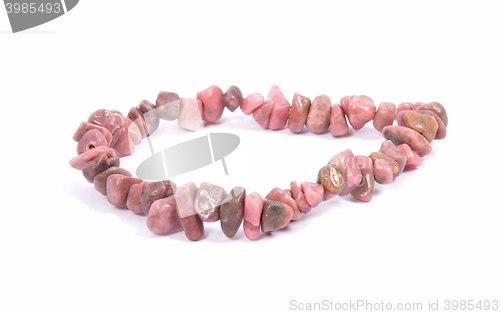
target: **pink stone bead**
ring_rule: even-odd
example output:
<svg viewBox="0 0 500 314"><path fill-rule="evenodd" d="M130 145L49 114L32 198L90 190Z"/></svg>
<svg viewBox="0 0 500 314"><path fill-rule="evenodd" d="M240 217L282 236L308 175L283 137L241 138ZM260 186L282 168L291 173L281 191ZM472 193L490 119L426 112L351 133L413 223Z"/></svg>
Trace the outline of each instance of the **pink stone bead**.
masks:
<svg viewBox="0 0 500 314"><path fill-rule="evenodd" d="M196 184L191 182L178 187L175 193L175 199L177 204L177 208L178 214L180 218L180 222L188 239L194 241L199 240L203 237L204 231L203 221L201 219L196 213L194 204L197 190Z"/></svg>
<svg viewBox="0 0 500 314"><path fill-rule="evenodd" d="M329 127L331 135L337 137L346 135L348 132L348 126L346 118L344 111L340 105L338 104L334 104L331 109L330 123L330 127Z"/></svg>
<svg viewBox="0 0 500 314"><path fill-rule="evenodd" d="M264 200L263 211L261 221L261 228L263 232L269 232L281 229L287 226L291 220L293 216L293 211L291 207L284 203L278 201Z"/></svg>
<svg viewBox="0 0 500 314"><path fill-rule="evenodd" d="M270 90L268 96L268 101L273 102L273 108L270 115L269 122L269 129L274 130L279 130L283 129L286 125L289 116L290 106L288 101L278 86L273 85Z"/></svg>
<svg viewBox="0 0 500 314"><path fill-rule="evenodd" d="M344 196L350 194L355 187L361 182L362 178L361 172L355 157L350 149L347 149L333 156L327 164L336 168L343 172L346 179L345 188L340 192L339 196Z"/></svg>
<svg viewBox="0 0 500 314"><path fill-rule="evenodd" d="M85 164L81 172L88 182L93 183L95 176L108 169L112 167L118 167L120 164L120 159L116 157L109 157L105 154L102 154Z"/></svg>
<svg viewBox="0 0 500 314"><path fill-rule="evenodd" d="M292 197L283 190L279 188L275 187L266 195L265 199L273 201L278 201L283 203L291 207L293 211L293 215L291 219L292 220L294 221L299 220L302 218L302 213L301 213Z"/></svg>
<svg viewBox="0 0 500 314"><path fill-rule="evenodd" d="M299 210L304 214L306 214L310 212L311 211L311 207L307 202L300 186L297 182L293 181L290 184L290 188L292 197L295 201Z"/></svg>
<svg viewBox="0 0 500 314"><path fill-rule="evenodd" d="M373 164L374 177L375 181L381 184L387 184L393 182L393 172L391 167L387 161L383 159L377 159Z"/></svg>
<svg viewBox="0 0 500 314"><path fill-rule="evenodd" d="M236 86L230 86L226 91L223 96L222 100L224 105L229 111L233 112L239 107L240 107L243 100L243 96L241 90Z"/></svg>
<svg viewBox="0 0 500 314"><path fill-rule="evenodd" d="M203 114L202 116L203 120L209 123L214 123L218 121L222 116L224 110L223 97L223 91L217 86L213 85L202 91L197 94L197 99L201 101L202 105L202 110Z"/></svg>
<svg viewBox="0 0 500 314"><path fill-rule="evenodd" d="M182 128L187 130L194 131L201 129L203 127L202 108L202 103L198 99L190 98L181 98L180 109L178 120L178 125Z"/></svg>
<svg viewBox="0 0 500 314"><path fill-rule="evenodd" d="M129 126L124 126L116 131L116 133L119 133L118 137L116 141L113 146L116 152L121 156L128 156L134 153L135 147L135 142L137 139L137 133L133 133L129 132ZM131 123L132 129L138 131L138 127L135 123ZM132 120L128 118L126 123ZM140 130L139 133L140 136Z"/></svg>
<svg viewBox="0 0 500 314"><path fill-rule="evenodd" d="M72 167L78 170L82 170L85 165L85 164L99 156L103 154L107 155L109 157L116 157L116 153L115 153L114 149L111 148L106 146L100 146L91 149L71 159L69 163L71 167Z"/></svg>
<svg viewBox="0 0 500 314"><path fill-rule="evenodd" d="M360 184L354 188L351 194L353 197L360 201L369 202L372 198L374 187L374 178L373 167L372 162L370 158L366 156L356 156L356 160L360 169L363 178Z"/></svg>
<svg viewBox="0 0 500 314"><path fill-rule="evenodd" d="M397 108L397 114L398 114L403 111L412 110L413 104L409 102L402 102L404 103L400 103Z"/></svg>
<svg viewBox="0 0 500 314"><path fill-rule="evenodd" d="M438 129L435 136L435 139L441 139L445 138L447 133L445 124L439 116L434 111L428 110L423 110L420 109L416 110L416 112L424 114L428 114L434 116L438 124Z"/></svg>
<svg viewBox="0 0 500 314"><path fill-rule="evenodd" d="M107 177L106 188L106 193L108 202L117 207L122 208L126 208L126 203L129 190L132 185L142 182L142 179L123 175L119 174L114 174Z"/></svg>
<svg viewBox="0 0 500 314"><path fill-rule="evenodd" d="M168 197L157 200L151 205L150 210L147 217L147 225L148 229L154 233L159 234L168 234L177 231L182 230L182 228L178 214L177 209L176 202L174 196Z"/></svg>
<svg viewBox="0 0 500 314"><path fill-rule="evenodd" d="M118 128L123 125L123 117L120 113L116 111L103 109L99 109L91 114L88 119L89 123L101 126L107 129L112 133Z"/></svg>
<svg viewBox="0 0 500 314"><path fill-rule="evenodd" d="M149 127L141 111L136 107L132 107L129 111L127 117L138 127L136 128L140 130L141 136L143 138L149 135L150 133Z"/></svg>
<svg viewBox="0 0 500 314"><path fill-rule="evenodd" d="M195 202L195 209L197 213L204 222L214 222L220 220L220 206L227 193L224 188L207 182L202 182L197 192Z"/></svg>
<svg viewBox="0 0 500 314"><path fill-rule="evenodd" d="M353 95L351 96L346 96L341 98L340 100L340 104L343 110L346 115L348 114L348 107L349 103L353 97L356 97Z"/></svg>
<svg viewBox="0 0 500 314"><path fill-rule="evenodd" d="M398 176L405 168L407 161L407 157L406 153L393 143L392 141L387 140L383 142L382 142L380 151L394 160L398 163L399 171L394 176Z"/></svg>
<svg viewBox="0 0 500 314"><path fill-rule="evenodd" d="M95 175L94 182L94 186L97 191L102 194L105 195L107 194L107 180L109 176L116 174L118 174L130 177L133 176L128 171L122 168L118 167L111 167L102 172L96 176Z"/></svg>
<svg viewBox="0 0 500 314"><path fill-rule="evenodd" d="M127 197L126 205L128 209L129 209L136 214L138 214L143 215L144 213L141 207L141 197L143 190L143 188L145 183L143 180L142 182L134 184L130 187Z"/></svg>
<svg viewBox="0 0 500 314"><path fill-rule="evenodd" d="M331 111L332 104L331 103L331 99L326 95L321 95L314 98L311 104L306 123L307 128L312 132L316 134L321 134L327 132L330 125Z"/></svg>
<svg viewBox="0 0 500 314"><path fill-rule="evenodd" d="M102 133L95 129L91 129L84 134L78 143L77 148L77 154L81 154L93 148L101 146L105 146L107 145L107 141L105 137Z"/></svg>
<svg viewBox="0 0 500 314"><path fill-rule="evenodd" d="M79 142L83 136L85 134L90 130L96 129L97 130L104 136L106 140L108 145L110 144L113 138L111 132L107 129L101 126L93 124L86 122L82 122L79 126L75 133L74 132L73 139L74 141Z"/></svg>
<svg viewBox="0 0 500 314"><path fill-rule="evenodd" d="M440 103L436 102L431 102L429 103L420 105L415 109L422 110L428 110L434 112L441 120L443 122L445 127L447 127L448 123L448 118L447 113L445 109Z"/></svg>
<svg viewBox="0 0 500 314"><path fill-rule="evenodd" d="M362 128L366 123L372 120L375 116L376 111L376 107L373 101L370 97L363 95L355 96L350 100L348 105L348 109L346 113L350 123L354 130L358 130Z"/></svg>
<svg viewBox="0 0 500 314"><path fill-rule="evenodd" d="M264 101L264 96L258 93L251 93L253 94L249 94L246 98L244 98L240 107L240 108L244 114L248 115L252 114L255 110L259 108L264 104L265 100Z"/></svg>
<svg viewBox="0 0 500 314"><path fill-rule="evenodd" d="M264 129L268 129L269 125L270 116L274 106L274 102L266 101L262 106L253 111L253 117L258 124Z"/></svg>
<svg viewBox="0 0 500 314"><path fill-rule="evenodd" d="M422 160L421 158L416 152L412 150L408 144L402 144L398 146L406 155L407 157L407 162L405 166L404 170L411 170L416 168L422 164Z"/></svg>
<svg viewBox="0 0 500 314"><path fill-rule="evenodd" d="M293 97L289 117L288 124L288 128L294 133L298 134L302 131L306 122L308 113L310 109L311 101L310 99L296 92Z"/></svg>
<svg viewBox="0 0 500 314"><path fill-rule="evenodd" d="M382 130L385 126L392 125L395 118L396 118L397 112L396 107L394 103L386 102L382 102L379 106L376 112L373 122L374 128L380 132L382 132Z"/></svg>
<svg viewBox="0 0 500 314"><path fill-rule="evenodd" d="M427 155L431 152L432 148L431 144L427 141L425 137L416 131L412 129L406 127L398 126L386 126L382 132L385 138L392 141L395 145L399 145L405 143L407 144L415 151L421 156Z"/></svg>
<svg viewBox="0 0 500 314"><path fill-rule="evenodd" d="M320 184L315 183L311 182L302 182L301 184L301 188L307 203L313 208L320 204L323 199L324 195L324 187Z"/></svg>
<svg viewBox="0 0 500 314"><path fill-rule="evenodd" d="M259 239L260 235L260 222L262 214L264 200L257 192L253 192L245 196L244 205L244 222L243 226L244 232L246 236L249 240L255 240Z"/></svg>

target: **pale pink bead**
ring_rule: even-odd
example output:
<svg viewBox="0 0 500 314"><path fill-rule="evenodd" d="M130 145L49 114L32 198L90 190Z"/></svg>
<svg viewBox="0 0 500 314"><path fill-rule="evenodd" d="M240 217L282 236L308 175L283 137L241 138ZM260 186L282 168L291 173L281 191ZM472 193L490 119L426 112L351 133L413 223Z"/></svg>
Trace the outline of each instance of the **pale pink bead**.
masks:
<svg viewBox="0 0 500 314"><path fill-rule="evenodd" d="M413 107L413 103L407 102L402 102L404 103L400 103L397 108L397 112L398 114L403 111L409 110L413 110L412 107Z"/></svg>
<svg viewBox="0 0 500 314"><path fill-rule="evenodd" d="M253 93L248 95L248 96L244 98L240 108L246 115L249 115L253 113L253 112L264 104L264 96L258 93Z"/></svg>
<svg viewBox="0 0 500 314"><path fill-rule="evenodd" d="M77 154L81 154L93 148L101 146L105 146L107 145L107 141L105 137L102 133L95 129L91 129L84 134L78 143L77 148Z"/></svg>
<svg viewBox="0 0 500 314"><path fill-rule="evenodd" d="M244 221L243 224L243 229L246 237L250 240L257 240L260 238L261 230L260 226L254 226L250 223L248 221Z"/></svg>
<svg viewBox="0 0 500 314"><path fill-rule="evenodd" d="M177 208L179 213L179 217L181 218L189 216L196 215L195 204L194 205L197 189L196 183L190 182L178 187L174 194L177 205Z"/></svg>
<svg viewBox="0 0 500 314"><path fill-rule="evenodd" d="M407 157L406 153L392 142L392 141L387 140L382 142L380 152L381 152L388 156L397 162L399 169L398 173L394 174L394 176L397 176L402 173L402 172L405 168L407 161Z"/></svg>
<svg viewBox="0 0 500 314"><path fill-rule="evenodd" d="M258 193L254 192L246 195L244 202L244 221L243 228L245 234L249 240L257 240L260 236L260 224L262 213L263 208L264 200Z"/></svg>
<svg viewBox="0 0 500 314"><path fill-rule="evenodd" d="M317 134L321 134L327 132L329 128L331 115L331 106L332 108L331 99L326 95L321 95L314 98L311 104L307 118L306 125L308 129L312 132Z"/></svg>
<svg viewBox="0 0 500 314"><path fill-rule="evenodd" d="M153 202L148 213L147 220L147 225L148 229L154 233L159 234L166 234L181 230L182 228L179 217L177 212L177 208L176 203L174 196L170 196L170 197L159 199Z"/></svg>
<svg viewBox="0 0 500 314"><path fill-rule="evenodd" d="M307 202L300 186L297 182L293 181L290 184L290 188L292 197L295 201L299 210L304 214L306 214L310 212L311 211L311 207Z"/></svg>
<svg viewBox="0 0 500 314"><path fill-rule="evenodd" d="M113 138L111 132L107 129L101 126L89 123L90 122L81 122L81 123L78 128L75 132L73 136L73 140L77 142L79 142L83 136L85 134L90 130L96 129L97 130L106 138L107 144L108 145L110 144Z"/></svg>
<svg viewBox="0 0 500 314"><path fill-rule="evenodd" d="M108 202L118 207L122 208L126 208L126 203L129 190L132 185L142 182L142 179L119 174L112 174L107 178L106 187L106 194Z"/></svg>
<svg viewBox="0 0 500 314"><path fill-rule="evenodd" d="M187 130L194 131L201 129L203 127L202 108L202 103L198 99L190 98L181 98L180 109L178 120L178 125L182 128Z"/></svg>
<svg viewBox="0 0 500 314"><path fill-rule="evenodd" d="M252 115L254 119L262 128L266 129L270 126L269 125L270 116L274 106L274 102L266 101L265 103L254 111L253 111Z"/></svg>
<svg viewBox="0 0 500 314"><path fill-rule="evenodd" d="M113 147L117 153L121 156L129 156L135 151L135 145L134 141L137 140L131 137L136 135L129 133L129 127L125 126L121 128L116 130L115 133L117 133L118 138L114 144ZM133 127L131 128L135 128L138 130L137 124L132 123ZM127 119L131 121L128 117ZM139 133L140 135L140 130Z"/></svg>
<svg viewBox="0 0 500 314"><path fill-rule="evenodd" d="M394 120L395 119L397 114L396 107L394 103L384 102L379 105L377 112L376 110L376 113L373 121L373 125L377 131L382 132L382 130L385 126L392 125Z"/></svg>
<svg viewBox="0 0 500 314"><path fill-rule="evenodd" d="M340 105L338 104L334 104L331 109L330 123L330 127L329 127L331 135L336 136L334 137L342 136L346 135L348 132L348 126L346 118L344 111Z"/></svg>
<svg viewBox="0 0 500 314"><path fill-rule="evenodd" d="M142 181L142 182L134 184L130 187L127 197L126 205L128 209L137 214L143 215L144 213L141 207L141 198L144 185L144 181Z"/></svg>
<svg viewBox="0 0 500 314"><path fill-rule="evenodd" d="M301 188L307 202L312 208L316 207L323 200L324 194L324 187L320 184L315 183L311 182L305 182L301 183Z"/></svg>
<svg viewBox="0 0 500 314"><path fill-rule="evenodd" d="M286 125L288 118L290 109L290 105L288 101L278 86L273 85L270 90L268 97L268 101L272 101L274 105L269 119L269 129L274 130L278 130L283 129Z"/></svg>
<svg viewBox="0 0 500 314"><path fill-rule="evenodd" d="M341 98L340 100L340 104L345 114L347 115L348 111L348 107L349 103L353 97L356 97L353 95L351 96L346 96Z"/></svg>
<svg viewBox="0 0 500 314"><path fill-rule="evenodd" d="M225 107L222 100L223 96L223 91L217 86L213 85L202 91L197 94L197 99L202 102L203 113L202 117L204 121L211 123L217 122L221 117L223 113Z"/></svg>
<svg viewBox="0 0 500 314"><path fill-rule="evenodd" d="M407 162L405 166L404 170L411 170L416 168L422 164L422 160L420 156L414 151L413 151L409 145L404 143L398 146L406 155L407 157Z"/></svg>
<svg viewBox="0 0 500 314"><path fill-rule="evenodd" d="M109 147L105 146L100 146L91 149L71 159L69 163L71 167L76 168L74 169L82 170L86 163L92 160L100 155L105 154L109 157L116 157L116 155L115 150Z"/></svg>
<svg viewBox="0 0 500 314"><path fill-rule="evenodd" d="M381 184L387 184L393 182L393 172L391 167L387 161L383 159L378 159L374 161L373 168L375 181Z"/></svg>
<svg viewBox="0 0 500 314"><path fill-rule="evenodd" d="M363 95L358 96L354 96L349 102L348 109L346 114L353 129L358 130L362 128L365 124L373 119L375 115L376 111L376 107L373 101L370 97Z"/></svg>

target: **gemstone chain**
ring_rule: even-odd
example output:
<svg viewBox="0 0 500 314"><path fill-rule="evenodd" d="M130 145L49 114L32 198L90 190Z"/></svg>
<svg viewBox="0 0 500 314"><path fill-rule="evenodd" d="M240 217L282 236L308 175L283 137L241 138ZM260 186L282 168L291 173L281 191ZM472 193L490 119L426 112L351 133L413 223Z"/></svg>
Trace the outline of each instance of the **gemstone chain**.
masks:
<svg viewBox="0 0 500 314"><path fill-rule="evenodd" d="M204 223L220 221L222 231L229 238L233 238L242 224L246 237L251 240L258 240L262 234L285 228L291 221L299 220L321 202L337 195L343 196L350 195L360 201L367 202L371 200L376 183L389 184L404 171L416 168L423 163L421 157L431 153L431 141L445 137L448 118L444 107L437 102L423 103L402 103L397 106L393 103L383 102L376 108L374 101L368 96L362 95L342 97L337 105L326 95L317 96L312 100L298 93L294 94L291 105L278 86L272 86L267 98L255 92L244 97L239 87L231 86L224 93L218 86L211 86L197 94L197 98L180 98L178 94L170 92L159 92L155 105L146 100L131 108L126 116L115 110L100 109L91 114L86 122L82 122L72 138L77 142L77 155L70 162L71 166L82 171L83 175L114 206L129 209L137 214L147 215L147 227L156 234L169 234L183 229L188 240L201 240L204 235ZM245 188L238 186L228 192L220 186L203 181L198 188L193 182L177 187L172 180L148 181L132 176L130 172L120 167L119 157L131 155L134 151L135 145L158 129L160 120L176 120L181 128L195 132L206 124L218 122L226 108L233 113L238 107L245 115L251 115L263 129L278 130L288 127L292 133L302 133L305 129L317 134L330 132L335 138L349 135L349 123L354 130L359 130L367 123L373 120L373 125L384 137L380 150L366 156L354 155L349 148L333 156L325 166L320 169L315 182L291 182L288 189L274 188L263 198L257 191L247 194Z"/></svg>

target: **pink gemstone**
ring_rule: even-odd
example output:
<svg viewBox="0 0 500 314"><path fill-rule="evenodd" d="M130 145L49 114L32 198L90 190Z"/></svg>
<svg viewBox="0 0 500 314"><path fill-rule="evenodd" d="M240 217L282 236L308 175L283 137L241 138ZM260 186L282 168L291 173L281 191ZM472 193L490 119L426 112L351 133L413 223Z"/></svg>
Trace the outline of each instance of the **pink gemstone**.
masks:
<svg viewBox="0 0 500 314"><path fill-rule="evenodd" d="M253 117L255 120L262 128L266 129L270 126L269 125L270 116L274 106L274 103L271 101L266 101L262 106L253 111Z"/></svg>
<svg viewBox="0 0 500 314"><path fill-rule="evenodd" d="M408 144L402 144L398 146L406 155L407 157L407 162L405 166L404 170L411 170L416 168L422 164L422 160L421 158L416 152L412 150Z"/></svg>
<svg viewBox="0 0 500 314"><path fill-rule="evenodd" d="M332 104L329 97L325 95L321 95L314 98L311 104L306 123L307 128L312 132L317 134L321 134L327 132L330 125L331 111Z"/></svg>
<svg viewBox="0 0 500 314"><path fill-rule="evenodd" d="M103 154L105 154L109 157L116 157L116 153L115 153L114 149L110 148L106 146L100 146L91 149L71 159L69 163L71 167L76 168L74 169L82 170L86 163L90 161Z"/></svg>
<svg viewBox="0 0 500 314"><path fill-rule="evenodd" d="M255 110L261 107L264 103L264 96L258 93L251 93L253 94L249 94L246 98L244 98L242 103L240 107L242 111L243 112L247 115L248 115L252 114Z"/></svg>
<svg viewBox="0 0 500 314"><path fill-rule="evenodd" d="M246 195L244 202L244 221L243 228L245 234L249 240L257 240L260 236L260 224L262 213L264 201L262 197L258 193L254 192Z"/></svg>
<svg viewBox="0 0 500 314"><path fill-rule="evenodd" d="M174 196L169 197L160 199L153 202L150 208L147 218L147 225L148 229L154 233L159 234L166 234L181 230L182 228L179 217L177 212L177 208Z"/></svg>
<svg viewBox="0 0 500 314"><path fill-rule="evenodd" d="M259 226L261 217L264 200L257 192L253 192L245 196L244 205L244 220L248 222L254 226Z"/></svg>
<svg viewBox="0 0 500 314"><path fill-rule="evenodd" d="M350 123L352 127L356 130L361 129L365 124L373 119L375 115L376 111L376 107L373 101L370 97L363 95L358 96L354 96L349 102L348 109L346 113L348 117Z"/></svg>
<svg viewBox="0 0 500 314"><path fill-rule="evenodd" d="M384 102L379 105L379 106L374 118L373 122L374 128L380 132L382 132L382 130L385 126L392 125L397 113L396 111L396 107L394 103Z"/></svg>
<svg viewBox="0 0 500 314"><path fill-rule="evenodd" d="M177 209L181 224L183 228L187 238L193 241L199 240L203 237L204 231L203 221L201 219L196 213L195 206L194 204L197 190L196 184L191 182L178 187L174 194L177 205Z"/></svg>
<svg viewBox="0 0 500 314"><path fill-rule="evenodd" d="M395 145L392 141L387 140L383 142L382 142L380 151L394 160L398 163L399 169L398 173L395 174L395 176L398 176L405 168L407 161L407 156L405 152Z"/></svg>
<svg viewBox="0 0 500 314"><path fill-rule="evenodd" d="M419 109L415 111L423 114L428 114L434 116L438 124L438 128L437 132L435 136L435 139L441 139L445 138L447 133L446 128L447 128L445 123L444 122L440 117L440 116L433 111L429 110L425 110Z"/></svg>
<svg viewBox="0 0 500 314"><path fill-rule="evenodd" d="M108 176L106 184L106 193L108 202L118 207L122 208L126 208L126 203L129 190L132 185L142 182L142 179L138 178L131 177L120 174L115 174Z"/></svg>
<svg viewBox="0 0 500 314"><path fill-rule="evenodd" d="M258 240L260 237L260 226L255 226L248 222L249 221L244 221L243 224L243 229L246 237L250 240L255 241L253 240Z"/></svg>
<svg viewBox="0 0 500 314"><path fill-rule="evenodd" d="M337 137L346 135L348 131L348 126L347 122L346 117L342 108L339 104L334 104L331 109L330 123L330 127L329 127L331 135Z"/></svg>
<svg viewBox="0 0 500 314"><path fill-rule="evenodd" d="M329 166L332 166L344 173L346 180L345 186L339 195L342 196L348 195L362 180L362 176L357 162L355 157L350 149L347 149L333 156L328 163Z"/></svg>
<svg viewBox="0 0 500 314"><path fill-rule="evenodd" d="M210 123L214 123L218 121L221 117L223 113L224 109L223 98L223 91L217 86L213 85L202 91L197 94L197 99L201 100L203 111L203 120Z"/></svg>
<svg viewBox="0 0 500 314"><path fill-rule="evenodd" d="M402 102L404 103L400 103L397 108L397 112L398 114L403 111L412 110L413 104L414 103L406 102Z"/></svg>
<svg viewBox="0 0 500 314"><path fill-rule="evenodd" d="M311 207L307 202L305 198L305 196L301 189L300 185L297 182L293 181L290 184L290 188L292 197L295 201L299 210L304 214L306 214L310 212L311 211Z"/></svg>
<svg viewBox="0 0 500 314"><path fill-rule="evenodd" d="M296 92L293 97L288 121L288 128L294 133L300 133L303 129L306 122L308 113L310 109L311 101L310 99Z"/></svg>
<svg viewBox="0 0 500 314"><path fill-rule="evenodd" d="M112 133L118 128L123 125L123 116L117 111L103 109L99 109L91 114L88 119L89 123L101 126L107 129Z"/></svg>
<svg viewBox="0 0 500 314"><path fill-rule="evenodd" d="M385 138L392 141L395 145L399 145L405 143L409 145L409 146L421 156L427 155L432 151L432 147L425 137L416 131L410 128L399 126L386 126L382 132Z"/></svg>
<svg viewBox="0 0 500 314"><path fill-rule="evenodd" d="M107 141L105 137L102 133L95 129L91 129L84 134L78 143L77 148L77 154L81 154L93 148L101 146L105 146L107 145Z"/></svg>
<svg viewBox="0 0 500 314"><path fill-rule="evenodd" d="M273 108L269 120L269 129L274 130L279 130L284 128L289 117L290 105L288 101L278 86L273 85L270 90L268 97L268 101L274 102Z"/></svg>
<svg viewBox="0 0 500 314"><path fill-rule="evenodd" d="M373 168L375 181L381 184L387 184L393 182L393 172L391 167L387 161L383 159L378 159L374 161Z"/></svg>
<svg viewBox="0 0 500 314"><path fill-rule="evenodd" d="M96 129L97 130L106 138L107 144L108 145L110 144L113 138L111 132L107 129L101 126L93 124L86 122L82 122L76 131L73 136L73 140L77 142L79 142L85 133L86 133L90 130Z"/></svg>
<svg viewBox="0 0 500 314"><path fill-rule="evenodd" d="M107 180L109 176L116 174L118 174L126 176L131 177L131 173L126 170L122 168L118 167L112 167L107 169L94 177L94 186L97 191L102 194L105 195L107 194Z"/></svg>
<svg viewBox="0 0 500 314"><path fill-rule="evenodd" d="M130 137L128 130L128 127L124 127L119 129L114 134L118 133L118 138L114 144L113 147L120 157L121 156L128 156L132 154L134 152L135 148L134 140Z"/></svg>
<svg viewBox="0 0 500 314"><path fill-rule="evenodd" d="M198 99L190 98L181 98L180 109L178 120L178 125L182 128L187 130L194 131L201 129L203 127L202 110L202 103Z"/></svg>
<svg viewBox="0 0 500 314"><path fill-rule="evenodd" d="M291 196L283 190L279 188L275 187L266 195L265 199L273 201L278 201L283 203L291 207L293 211L293 215L291 220L299 220L302 218L302 214L298 208L297 205Z"/></svg>
<svg viewBox="0 0 500 314"><path fill-rule="evenodd" d="M144 181L142 181L142 182L134 184L130 187L127 197L126 205L128 209L137 214L143 215L144 213L141 207L141 198L144 185Z"/></svg>
<svg viewBox="0 0 500 314"><path fill-rule="evenodd" d="M313 208L317 206L323 200L324 194L324 189L322 185L320 184L315 183L311 182L302 182L301 185L302 192L303 192L307 203Z"/></svg>
<svg viewBox="0 0 500 314"><path fill-rule="evenodd" d="M347 115L348 113L349 108L348 107L349 103L353 97L356 97L353 95L351 96L346 96L341 98L340 100L340 104L345 114Z"/></svg>
<svg viewBox="0 0 500 314"><path fill-rule="evenodd" d="M372 198L374 187L374 177L372 161L369 157L365 156L356 156L356 160L361 171L363 178L360 184L353 189L351 195L358 200L365 202L369 202Z"/></svg>

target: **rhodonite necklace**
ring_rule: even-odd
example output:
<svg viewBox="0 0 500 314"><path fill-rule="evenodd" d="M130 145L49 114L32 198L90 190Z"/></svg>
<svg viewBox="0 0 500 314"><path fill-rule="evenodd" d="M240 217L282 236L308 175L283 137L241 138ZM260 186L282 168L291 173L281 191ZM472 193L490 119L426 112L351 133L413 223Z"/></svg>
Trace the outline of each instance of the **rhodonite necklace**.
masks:
<svg viewBox="0 0 500 314"><path fill-rule="evenodd" d="M259 239L262 234L285 228L290 222L299 220L322 201L329 200L335 195L344 196L349 195L360 201L367 202L371 200L376 183L389 184L404 171L417 168L422 162L421 157L431 152L431 141L445 137L448 118L444 107L437 102L423 103L402 103L397 106L393 103L383 102L377 108L371 98L364 95L342 97L337 105L326 95L317 96L312 100L298 93L294 94L291 105L277 85L272 87L266 100L262 94L253 93L244 97L239 88L233 85L224 92L216 85L197 93L197 98L181 98L174 92L160 92L154 104L144 99L137 107L132 107L126 117L117 111L101 109L92 113L86 122L82 122L72 138L77 142L77 155L70 162L71 166L82 171L83 175L114 206L129 209L137 214L147 215L147 227L156 234L169 234L183 229L187 238L193 241L203 239L205 223L220 221L222 231L229 238L233 238L242 224L246 237L251 240ZM287 127L292 133L300 133L306 130L318 134L329 132L335 137L346 136L349 132L349 123L354 130L359 130L367 123L373 120L373 126L386 137L379 150L368 155L355 155L348 149L333 156L326 165L319 170L315 182L291 182L288 188L274 188L264 197L257 192L247 193L244 187L238 186L227 192L223 187L203 181L199 186L192 182L177 187L172 180L148 181L132 176L130 172L120 167L119 157L131 155L136 144L157 130L160 120L176 120L181 128L192 131L200 129L203 125L217 122L221 117L225 108L233 112L239 107L245 115L251 115L263 129L278 130Z"/></svg>

